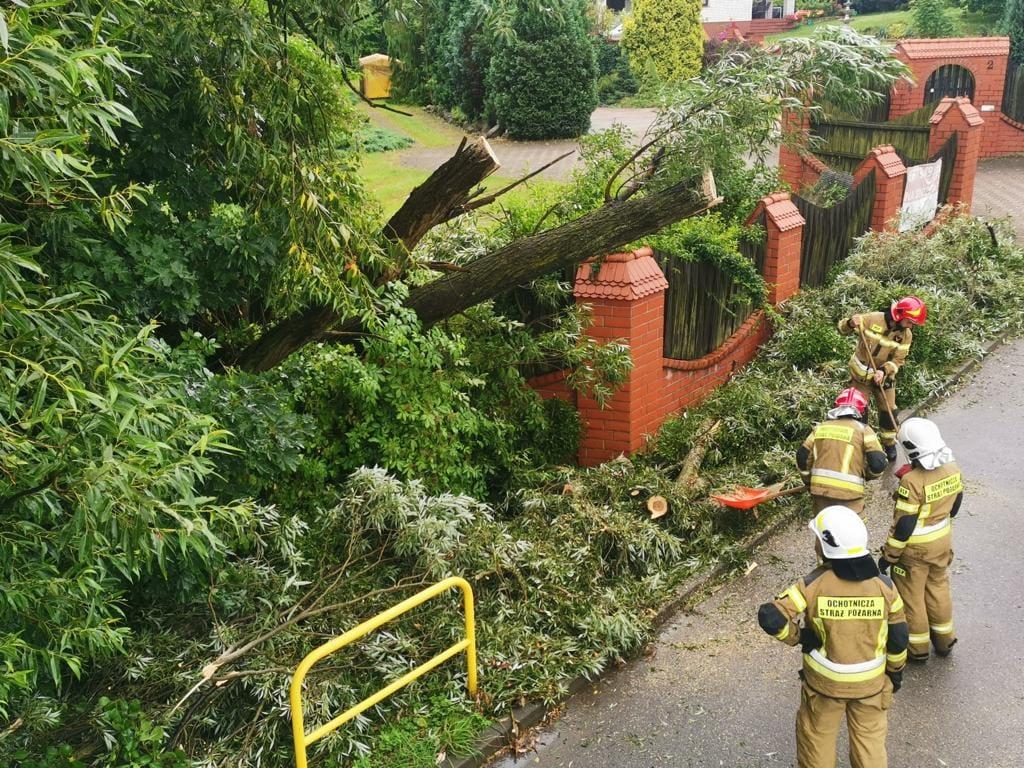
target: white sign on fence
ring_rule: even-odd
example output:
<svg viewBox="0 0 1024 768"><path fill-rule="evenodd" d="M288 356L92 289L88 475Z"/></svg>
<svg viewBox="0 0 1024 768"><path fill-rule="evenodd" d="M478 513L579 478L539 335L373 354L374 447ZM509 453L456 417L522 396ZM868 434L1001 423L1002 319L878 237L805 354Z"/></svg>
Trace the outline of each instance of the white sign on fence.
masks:
<svg viewBox="0 0 1024 768"><path fill-rule="evenodd" d="M937 210L942 163L941 158L932 163L918 165L907 168L906 180L900 218L899 231L906 231L920 227L932 220Z"/></svg>

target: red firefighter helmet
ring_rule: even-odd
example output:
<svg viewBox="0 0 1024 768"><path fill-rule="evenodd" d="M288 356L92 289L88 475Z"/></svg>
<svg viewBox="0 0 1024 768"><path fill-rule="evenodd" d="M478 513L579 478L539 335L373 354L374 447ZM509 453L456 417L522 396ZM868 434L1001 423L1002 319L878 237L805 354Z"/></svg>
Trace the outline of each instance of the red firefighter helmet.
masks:
<svg viewBox="0 0 1024 768"><path fill-rule="evenodd" d="M835 407L851 406L857 409L861 416L863 416L868 406L868 400L864 394L854 387L850 387L840 392L835 401Z"/></svg>
<svg viewBox="0 0 1024 768"><path fill-rule="evenodd" d="M907 296L893 303L891 307L891 314L895 323L906 319L915 325L920 326L925 323L927 316L927 308L924 302L916 296Z"/></svg>

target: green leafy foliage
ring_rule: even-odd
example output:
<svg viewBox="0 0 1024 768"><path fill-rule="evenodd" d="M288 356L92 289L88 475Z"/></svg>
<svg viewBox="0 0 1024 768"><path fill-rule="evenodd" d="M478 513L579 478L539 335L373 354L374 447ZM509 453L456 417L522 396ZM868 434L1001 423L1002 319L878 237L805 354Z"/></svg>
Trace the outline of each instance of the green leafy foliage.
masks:
<svg viewBox="0 0 1024 768"><path fill-rule="evenodd" d="M714 264L731 276L739 289L741 297L757 306L763 302L767 288L764 280L751 260L739 252L740 241L756 241L764 236L764 232L755 227L744 227L737 223L726 223L717 212L687 219L664 229L655 236L645 239L654 249L685 261L699 261Z"/></svg>
<svg viewBox="0 0 1024 768"><path fill-rule="evenodd" d="M952 37L957 34L956 24L948 14L945 0L911 0L910 5L913 16L913 27L915 35L924 38L937 38Z"/></svg>
<svg viewBox="0 0 1024 768"><path fill-rule="evenodd" d="M831 283L819 289L805 290L786 303L784 313L773 321L775 332L754 363L713 395L704 405L662 425L652 457L663 462L684 454L703 418L723 419L724 426L702 469L711 483L723 486L738 483L750 485L786 480L798 482L792 460L793 447L822 415L848 379L847 359L853 348L849 338L840 337L834 326L841 316L888 306L893 299L911 292L922 297L929 306L929 321L915 336L910 356L897 381L898 404L905 407L937 391L946 374L965 358L979 353L982 343L1004 332L1019 332L1024 326L1024 314L1016 297L1024 287L1024 254L1004 232L997 246L984 223L964 216L951 219L931 239L921 235L872 234L865 238L848 260L838 267Z"/></svg>
<svg viewBox="0 0 1024 768"><path fill-rule="evenodd" d="M490 722L466 707L441 696L434 696L417 712L412 712L397 723L382 729L373 751L355 762L354 768L388 768L401 765L410 768L435 768L440 754L458 757L473 754L477 736Z"/></svg>
<svg viewBox="0 0 1024 768"><path fill-rule="evenodd" d="M1010 38L1011 49L1010 54L1011 60L1019 64L1024 63L1024 0L1006 0L1005 9L1002 21L1002 29Z"/></svg>
<svg viewBox="0 0 1024 768"><path fill-rule="evenodd" d="M96 762L85 762L70 745L50 746L40 759L33 758L24 750L15 754L16 763L23 768L84 768L91 765L100 768L190 768L191 762L182 751L165 748L168 734L165 728L156 724L145 714L139 701L112 700L105 696L99 699L91 716L96 728L102 736L105 754Z"/></svg>
<svg viewBox="0 0 1024 768"><path fill-rule="evenodd" d="M427 493L419 481L402 482L381 469L361 469L336 488L336 502L305 525L258 509L237 556L217 569L215 588L177 616L167 616L132 647L133 654L93 678L94 684L117 684L126 700L142 694L165 711L199 680L201 668L244 646L250 649L217 667L209 686L188 699L186 713L177 715L178 744L197 760L225 759L282 768L293 763L289 716L281 698L296 659L310 650L316 636L333 636L429 584L455 573L470 579L476 593L479 664L485 697L481 715L504 714L523 697L556 700L577 674L597 674L623 656L637 651L650 636L652 614L675 584L701 564L704 552L718 544L712 525L684 505L673 482L657 472L622 460L578 474L564 467L549 473L543 487L518 494L500 512L467 496ZM460 656L316 746L310 760L338 762L364 757L367 766L403 764L394 761L433 759L440 750L464 751L481 721L465 703L465 675ZM304 693L306 723L320 724L460 639L464 630L460 601L456 592L427 603L313 668ZM40 741L80 749L106 730L99 723L64 734L44 733ZM651 522L642 502L650 492L667 496L674 514L663 522ZM563 493L564 482L572 482L573 493ZM222 690L214 698L203 690Z"/></svg>
<svg viewBox="0 0 1024 768"><path fill-rule="evenodd" d="M639 84L630 68L628 58L619 43L611 41L600 35L593 38L598 72L597 90L599 103L603 105L616 104L622 97L636 94L639 89Z"/></svg>
<svg viewBox="0 0 1024 768"><path fill-rule="evenodd" d="M419 478L430 490L452 490L484 497L505 486L513 475L530 467L570 459L578 440L579 424L556 406L546 405L525 384L521 365L555 359L568 368L573 383L603 397L610 391L606 382L619 382L628 368L628 350L619 344L597 345L587 339L582 315L572 312L554 321L550 330L537 336L481 305L446 330L439 327L421 333L413 319L396 314L356 356L350 347L319 348L301 356L289 371L295 382L298 406L317 420L318 436L311 444L329 477L339 479L361 465L382 465L404 478Z"/></svg>
<svg viewBox="0 0 1024 768"><path fill-rule="evenodd" d="M633 14L624 22L622 43L628 53L633 70L647 81L676 82L696 75L700 72L704 48L704 35L701 23L701 6L698 0L634 0Z"/></svg>
<svg viewBox="0 0 1024 768"><path fill-rule="evenodd" d="M360 147L363 152L370 153L393 151L409 147L414 143L412 139L376 126L367 126L359 133Z"/></svg>
<svg viewBox="0 0 1024 768"><path fill-rule="evenodd" d="M119 146L96 160L111 184L146 184L151 190L151 204L114 238L83 237L49 222L39 226L49 245L39 257L58 282L86 278L108 292L114 305L124 313L199 330L229 344L250 325L315 300L353 312L367 311L369 291L364 274L375 274L389 259L376 240L380 216L358 182L356 149L363 123L346 92L338 70L311 42L298 35L284 36L267 13L247 2L201 3L194 0L161 0L141 6L126 5L118 17L117 43L123 51L144 51L146 64L123 87L120 99L135 116L133 128L118 131Z"/></svg>
<svg viewBox="0 0 1024 768"><path fill-rule="evenodd" d="M4 664L14 672L14 685L60 688L68 673L78 677L86 664L122 650L130 631L124 619L128 588L150 578L169 579L180 569L201 571L225 552L220 532L228 532L246 516L244 507L225 507L202 495L200 487L213 470L210 455L226 450L226 434L208 417L193 411L178 377L169 372L169 349L152 338L152 326L133 331L104 316L100 302L84 289L75 294L57 295L23 282L19 271L33 266L15 254L9 240L0 243L0 370L7 385L0 411L3 450L0 465L0 554L6 587L0 615L6 638ZM8 709L11 689L0 700L0 709Z"/></svg>
<svg viewBox="0 0 1024 768"><path fill-rule="evenodd" d="M590 124L590 115L597 104L595 58L582 3L577 0L563 0L557 14L548 9L537 12L524 7L517 16L514 26L515 36L507 41L498 41L487 72L488 101L499 124L507 129L509 136L516 139L535 139L576 137L586 132Z"/></svg>
<svg viewBox="0 0 1024 768"><path fill-rule="evenodd" d="M450 20L446 35L442 61L443 68L435 64L427 65L441 70L437 77L441 84L438 103L447 108L458 108L467 118L478 119L485 116L487 111L487 89L485 81L490 61L493 54L494 41L488 29L488 18L492 8L483 0L474 0L463 4L456 4L450 11Z"/></svg>

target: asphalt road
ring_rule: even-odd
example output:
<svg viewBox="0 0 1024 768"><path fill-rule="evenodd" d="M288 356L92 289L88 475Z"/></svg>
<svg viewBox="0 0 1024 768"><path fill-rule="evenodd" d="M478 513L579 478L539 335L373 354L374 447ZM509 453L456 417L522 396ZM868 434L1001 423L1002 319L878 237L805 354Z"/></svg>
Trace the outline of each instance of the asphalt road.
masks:
<svg viewBox="0 0 1024 768"><path fill-rule="evenodd" d="M937 421L963 470L966 488L964 507L955 524L952 586L959 643L949 659L932 658L925 666L910 666L889 716L889 768L1021 768L1024 764L1024 528L1018 502L1024 495L1024 341L1016 341L993 354L973 380L926 414ZM791 766L795 764L794 718L799 696L799 651L767 637L755 624L757 606L813 568L812 535L799 520L761 547L753 556L758 566L670 623L657 640L654 655L598 682L591 691L572 699L551 730L540 733L535 751L515 761L508 757L494 764L500 768L531 766L586 768L713 767L742 768ZM872 547L877 547L889 525L893 479L889 473L874 485L868 506ZM839 765L848 766L843 728Z"/></svg>

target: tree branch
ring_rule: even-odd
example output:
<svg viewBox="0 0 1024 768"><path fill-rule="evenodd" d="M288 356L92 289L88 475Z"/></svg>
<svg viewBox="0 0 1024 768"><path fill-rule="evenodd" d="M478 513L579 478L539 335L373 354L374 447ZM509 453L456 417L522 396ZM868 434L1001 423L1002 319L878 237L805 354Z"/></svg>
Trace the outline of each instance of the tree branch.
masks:
<svg viewBox="0 0 1024 768"><path fill-rule="evenodd" d="M691 188L691 182L682 182L641 198L612 202L567 224L514 242L466 265L466 269L412 290L405 305L417 312L425 327L457 314L472 306L562 267L604 254L682 219L699 214L720 202L720 198L711 201ZM270 330L239 357L238 366L250 372L268 371L306 344L319 338L343 319L335 310L322 306L309 308L285 320ZM361 321L353 318L336 329L346 333L361 331Z"/></svg>
<svg viewBox="0 0 1024 768"><path fill-rule="evenodd" d="M462 206L460 211L453 212L452 218L467 212L487 205L493 202L499 197L536 176L555 164L576 152L576 150L570 150L542 166L536 170L495 192L481 198L473 200Z"/></svg>

